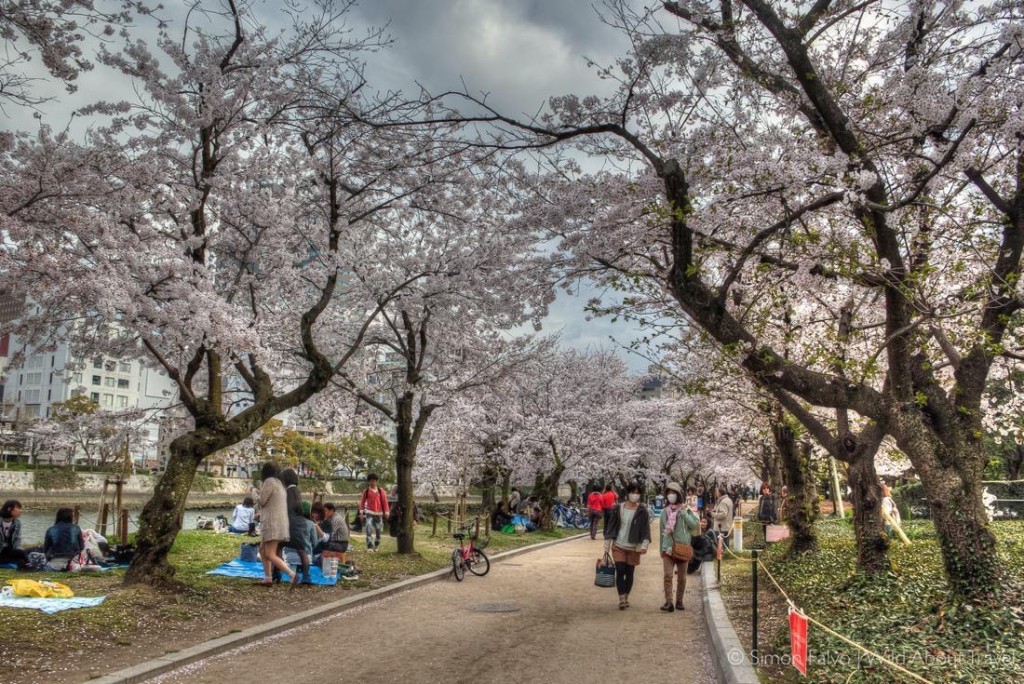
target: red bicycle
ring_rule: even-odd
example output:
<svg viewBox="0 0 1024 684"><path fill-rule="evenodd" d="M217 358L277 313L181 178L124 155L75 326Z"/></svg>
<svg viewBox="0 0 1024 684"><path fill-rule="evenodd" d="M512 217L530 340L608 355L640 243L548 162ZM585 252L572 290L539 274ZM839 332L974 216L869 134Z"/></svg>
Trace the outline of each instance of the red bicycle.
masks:
<svg viewBox="0 0 1024 684"><path fill-rule="evenodd" d="M463 543L470 528L467 528L454 534L453 537L459 541L459 547L452 551L452 572L458 582L463 580L467 570L477 576L484 576L489 572L490 566L489 560L482 549L486 547L488 541L484 540L478 543L478 532L468 539L468 544Z"/></svg>

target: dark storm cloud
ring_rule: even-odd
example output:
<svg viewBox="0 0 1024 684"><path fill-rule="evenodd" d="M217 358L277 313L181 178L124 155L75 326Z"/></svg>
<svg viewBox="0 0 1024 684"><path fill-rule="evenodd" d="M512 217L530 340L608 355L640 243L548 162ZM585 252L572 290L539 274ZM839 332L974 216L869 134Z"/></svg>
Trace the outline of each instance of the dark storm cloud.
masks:
<svg viewBox="0 0 1024 684"><path fill-rule="evenodd" d="M463 80L472 92L488 92L494 104L518 112L533 112L552 95L567 93L590 94L608 89L587 65L587 58L606 64L622 51L623 40L614 30L603 24L589 2L582 0L422 0L414 3L403 0L379 0L356 7L354 19L366 25L387 26L396 44L372 60L369 73L379 86L405 89L418 82L432 90L459 89Z"/></svg>

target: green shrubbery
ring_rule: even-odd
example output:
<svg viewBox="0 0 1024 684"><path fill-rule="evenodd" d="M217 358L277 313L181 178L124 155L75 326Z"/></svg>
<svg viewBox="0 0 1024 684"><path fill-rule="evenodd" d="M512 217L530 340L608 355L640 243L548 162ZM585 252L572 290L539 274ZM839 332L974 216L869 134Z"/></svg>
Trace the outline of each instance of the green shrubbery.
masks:
<svg viewBox="0 0 1024 684"><path fill-rule="evenodd" d="M191 491L201 493L210 493L220 491L220 482L215 478L205 473L197 472L193 481Z"/></svg>
<svg viewBox="0 0 1024 684"><path fill-rule="evenodd" d="M69 468L60 468L62 469L42 470L35 472L33 484L35 490L40 490L50 491L57 490L73 490L80 489L84 483L77 473Z"/></svg>
<svg viewBox="0 0 1024 684"><path fill-rule="evenodd" d="M1000 604L981 607L953 601L942 568L942 560L932 522L914 519L903 526L913 545L907 547L895 541L890 550L892 571L872 578L857 573L853 529L842 521L829 520L816 523L821 551L796 558L787 557L785 544L771 545L760 557L795 603L808 614L838 632L933 682L999 683L1018 680L1024 670L1024 609L1019 588L1024 581L1024 522L993 522L1004 566L1011 572ZM812 626L810 632L811 667L806 681L825 682L877 683L903 681L893 670ZM787 654L789 650L788 630L781 629L764 653ZM772 681L797 681L800 677L790 668L780 675L774 672ZM766 591L760 601L781 601L780 597ZM750 587L745 581L735 587Z"/></svg>

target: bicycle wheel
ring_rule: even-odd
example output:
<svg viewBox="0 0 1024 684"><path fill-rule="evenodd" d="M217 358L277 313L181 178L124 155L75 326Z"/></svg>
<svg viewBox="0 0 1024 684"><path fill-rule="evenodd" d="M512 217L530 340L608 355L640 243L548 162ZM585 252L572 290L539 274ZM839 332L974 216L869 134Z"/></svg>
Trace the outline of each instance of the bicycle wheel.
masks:
<svg viewBox="0 0 1024 684"><path fill-rule="evenodd" d="M577 510L575 521L575 525L577 529L589 529L590 526L589 513L585 515L585 514Z"/></svg>
<svg viewBox="0 0 1024 684"><path fill-rule="evenodd" d="M466 565L471 573L477 576L484 576L489 572L490 566L489 560L483 552L477 549L474 549L467 560Z"/></svg>
<svg viewBox="0 0 1024 684"><path fill-rule="evenodd" d="M452 553L452 559L453 573L455 576L456 580L461 582L464 579L466 567L461 556L461 553L459 549L455 549Z"/></svg>

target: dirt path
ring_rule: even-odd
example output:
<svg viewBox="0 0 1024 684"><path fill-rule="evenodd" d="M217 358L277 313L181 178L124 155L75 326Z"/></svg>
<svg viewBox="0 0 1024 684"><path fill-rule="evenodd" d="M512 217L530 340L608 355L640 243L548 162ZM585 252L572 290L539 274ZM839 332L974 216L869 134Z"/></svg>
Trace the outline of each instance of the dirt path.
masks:
<svg viewBox="0 0 1024 684"><path fill-rule="evenodd" d="M221 683L283 680L309 682L353 681L362 683L483 682L535 681L552 683L590 681L658 681L664 679L700 684L716 681L701 610L699 578L690 575L684 612L662 613L661 559L651 553L638 568L629 610L619 611L616 591L593 586L594 564L601 551L601 542L585 539L564 543L492 564L490 573L484 579L469 575L459 584L453 578L375 602L198 663L156 680L160 682Z"/></svg>

